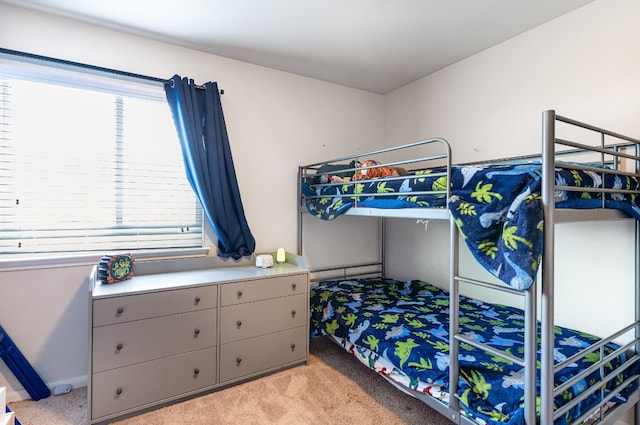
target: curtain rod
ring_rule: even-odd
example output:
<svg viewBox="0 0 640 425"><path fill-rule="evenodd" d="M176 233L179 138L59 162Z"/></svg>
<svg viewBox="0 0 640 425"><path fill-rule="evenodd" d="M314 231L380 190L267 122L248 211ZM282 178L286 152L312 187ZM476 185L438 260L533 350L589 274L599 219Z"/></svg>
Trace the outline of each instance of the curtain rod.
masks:
<svg viewBox="0 0 640 425"><path fill-rule="evenodd" d="M171 79L160 78L156 77L133 73L125 71L76 62L40 55L18 51L2 48L0 48L0 54L7 54L19 57L38 60L47 62L51 62L56 64L81 68L132 78L161 83L172 83ZM204 86L196 85L196 88L204 89ZM220 94L224 95L224 90L220 88Z"/></svg>

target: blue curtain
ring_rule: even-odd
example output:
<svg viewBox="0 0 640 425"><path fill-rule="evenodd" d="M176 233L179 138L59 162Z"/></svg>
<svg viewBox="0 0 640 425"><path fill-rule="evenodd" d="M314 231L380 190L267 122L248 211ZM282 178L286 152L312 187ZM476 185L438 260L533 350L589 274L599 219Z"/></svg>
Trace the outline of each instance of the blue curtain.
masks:
<svg viewBox="0 0 640 425"><path fill-rule="evenodd" d="M202 87L196 86L192 80L176 75L165 84L165 90L180 140L188 179L199 199L207 216L218 238L218 247L217 252L219 257L236 259L253 254L255 248L255 241L248 226L244 213L234 167L217 83L209 82Z"/></svg>

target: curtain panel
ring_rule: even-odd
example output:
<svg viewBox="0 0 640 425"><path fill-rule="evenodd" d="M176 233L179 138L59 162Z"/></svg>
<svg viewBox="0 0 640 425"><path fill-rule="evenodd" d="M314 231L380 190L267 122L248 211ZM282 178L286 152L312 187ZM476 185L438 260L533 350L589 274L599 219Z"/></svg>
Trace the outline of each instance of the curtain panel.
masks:
<svg viewBox="0 0 640 425"><path fill-rule="evenodd" d="M165 83L165 90L180 141L188 180L201 203L206 215L218 238L217 253L219 257L236 259L253 254L255 247L255 240L250 230L244 213L227 133L217 82L208 82L202 87L196 85L193 80L176 75Z"/></svg>

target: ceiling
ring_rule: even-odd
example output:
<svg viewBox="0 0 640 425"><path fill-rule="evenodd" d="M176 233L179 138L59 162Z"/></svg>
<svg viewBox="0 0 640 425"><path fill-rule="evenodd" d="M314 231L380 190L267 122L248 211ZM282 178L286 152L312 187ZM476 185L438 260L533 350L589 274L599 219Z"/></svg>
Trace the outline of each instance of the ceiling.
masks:
<svg viewBox="0 0 640 425"><path fill-rule="evenodd" d="M4 3L61 15L186 47L276 69L377 93L386 93L582 6L595 0L295 0L0 0Z"/></svg>

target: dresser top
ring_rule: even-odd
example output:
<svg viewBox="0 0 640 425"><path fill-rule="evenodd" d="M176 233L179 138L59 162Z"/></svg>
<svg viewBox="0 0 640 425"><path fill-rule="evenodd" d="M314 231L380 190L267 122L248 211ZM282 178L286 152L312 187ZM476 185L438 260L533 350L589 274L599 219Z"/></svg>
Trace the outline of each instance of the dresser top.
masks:
<svg viewBox="0 0 640 425"><path fill-rule="evenodd" d="M131 279L112 284L103 284L97 280L97 265L93 268L90 280L90 289L94 299L99 298L134 294L162 290L178 289L206 284L217 284L230 282L254 280L273 277L307 273L307 268L303 265L296 265L288 263L274 265L269 268L260 268L253 266L226 267L198 270L140 275L134 275Z"/></svg>

